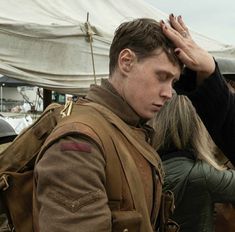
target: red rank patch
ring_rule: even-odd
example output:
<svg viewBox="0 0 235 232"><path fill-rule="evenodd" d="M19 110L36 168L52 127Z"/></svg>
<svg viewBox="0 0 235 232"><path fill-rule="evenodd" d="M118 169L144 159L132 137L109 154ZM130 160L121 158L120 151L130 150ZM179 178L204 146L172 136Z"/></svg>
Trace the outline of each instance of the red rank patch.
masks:
<svg viewBox="0 0 235 232"><path fill-rule="evenodd" d="M91 145L86 143L80 142L79 143L73 142L66 142L61 144L60 149L62 151L77 151L82 152L91 153Z"/></svg>

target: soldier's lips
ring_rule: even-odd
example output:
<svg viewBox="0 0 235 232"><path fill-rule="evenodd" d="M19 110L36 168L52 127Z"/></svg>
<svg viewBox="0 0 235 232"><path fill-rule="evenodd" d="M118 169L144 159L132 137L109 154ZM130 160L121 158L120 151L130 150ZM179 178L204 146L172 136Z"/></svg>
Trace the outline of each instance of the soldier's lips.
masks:
<svg viewBox="0 0 235 232"><path fill-rule="evenodd" d="M153 110L156 112L158 112L161 108L163 105L161 104L153 104Z"/></svg>

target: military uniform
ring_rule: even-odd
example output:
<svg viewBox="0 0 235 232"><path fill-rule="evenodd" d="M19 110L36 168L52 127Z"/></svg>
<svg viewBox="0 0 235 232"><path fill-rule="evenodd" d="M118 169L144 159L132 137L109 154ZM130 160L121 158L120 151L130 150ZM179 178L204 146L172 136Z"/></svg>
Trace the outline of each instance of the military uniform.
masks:
<svg viewBox="0 0 235 232"><path fill-rule="evenodd" d="M51 145L44 153L42 157L37 163L35 169L35 176L34 223L35 231L57 231L80 231L84 232L103 231L112 231L112 222L114 220L106 189L107 180L106 171L106 158L102 153L94 138L87 133L78 134L63 137ZM132 130L135 138L141 141L146 141L150 142L152 131L123 99L119 95L107 80L103 80L101 86L92 86L86 98L87 100L101 104L110 110L122 119ZM132 158L138 170L141 181L144 187L144 195L147 207L150 222L152 226L151 231L155 231L158 215L161 195L160 180L158 173L162 173L161 164L159 160L157 173L149 161L128 145L127 146L131 152ZM134 211L135 207L129 185L125 173L120 168L121 186L116 187L121 189L121 199L118 211ZM154 158L159 155L153 153Z"/></svg>

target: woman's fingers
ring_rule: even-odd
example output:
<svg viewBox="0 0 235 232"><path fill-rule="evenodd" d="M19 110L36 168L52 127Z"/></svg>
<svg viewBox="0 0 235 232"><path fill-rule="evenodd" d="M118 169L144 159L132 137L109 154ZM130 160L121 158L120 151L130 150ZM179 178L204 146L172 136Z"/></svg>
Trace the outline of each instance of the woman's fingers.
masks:
<svg viewBox="0 0 235 232"><path fill-rule="evenodd" d="M170 14L169 17L169 22L172 27L173 28L177 31L179 32L184 31L184 29L181 25L180 23L179 25L179 23L176 16L174 14Z"/></svg>
<svg viewBox="0 0 235 232"><path fill-rule="evenodd" d="M177 56L181 61L181 62L187 66L191 66L188 64L191 62L191 58L182 50L178 48L174 50L176 51L175 52Z"/></svg>
<svg viewBox="0 0 235 232"><path fill-rule="evenodd" d="M162 29L164 33L169 39L173 41L173 43L177 46L175 47L180 47L180 48L184 47L185 43L185 39L187 39L188 35L187 36L187 32L186 32L182 34L179 33L179 32L169 25L168 25L165 23L161 22Z"/></svg>
<svg viewBox="0 0 235 232"><path fill-rule="evenodd" d="M215 67L215 63L211 54L210 54L205 50L198 46L191 37L189 31L187 27L184 23L181 16L175 17L172 13L169 17L170 26L162 21L161 22L161 26L164 34L174 43L176 47L175 52L181 61L189 68L195 71L197 71L200 76L208 76L214 71Z"/></svg>
<svg viewBox="0 0 235 232"><path fill-rule="evenodd" d="M184 30L188 32L190 34L188 29L184 22L183 21L182 16L181 15L177 17L178 22Z"/></svg>
<svg viewBox="0 0 235 232"><path fill-rule="evenodd" d="M191 38L190 34L188 29L184 23L181 16L179 16L177 17L172 14L169 16L169 20L170 24L174 30L176 30L181 36L185 37L189 37Z"/></svg>

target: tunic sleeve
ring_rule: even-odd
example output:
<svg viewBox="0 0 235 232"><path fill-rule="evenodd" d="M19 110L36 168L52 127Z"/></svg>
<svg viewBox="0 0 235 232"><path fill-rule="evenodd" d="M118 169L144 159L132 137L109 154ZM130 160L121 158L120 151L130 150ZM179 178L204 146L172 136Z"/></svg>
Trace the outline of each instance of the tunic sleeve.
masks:
<svg viewBox="0 0 235 232"><path fill-rule="evenodd" d="M105 161L103 156L94 142L90 138L70 137L66 137L51 146L44 154L41 160L37 163L35 171L36 187L36 198L38 215L37 222L40 231L47 232L68 232L75 231L79 232L106 231L111 231L111 213L108 204L108 200L105 189Z"/></svg>

